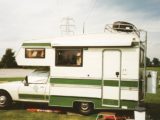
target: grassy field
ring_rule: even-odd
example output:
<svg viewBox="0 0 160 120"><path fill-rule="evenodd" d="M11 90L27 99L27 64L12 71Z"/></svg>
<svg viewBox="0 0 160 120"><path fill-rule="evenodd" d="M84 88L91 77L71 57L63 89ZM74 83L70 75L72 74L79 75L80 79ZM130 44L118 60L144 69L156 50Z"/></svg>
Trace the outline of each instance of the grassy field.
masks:
<svg viewBox="0 0 160 120"><path fill-rule="evenodd" d="M154 120L160 120L160 85L158 88L157 94L151 94L147 93L145 99L145 103L147 111L147 112L153 119Z"/></svg>
<svg viewBox="0 0 160 120"><path fill-rule="evenodd" d="M147 93L145 98L145 102L147 110L148 114L149 113L153 120L160 120L160 113L159 115L160 111L160 86L159 84L157 91L157 92L158 93L154 94ZM154 70L158 72L158 80L160 80L160 67L149 67L146 69L150 70Z"/></svg>
<svg viewBox="0 0 160 120"><path fill-rule="evenodd" d="M153 103L157 104L160 103L160 86L158 86L157 94L151 94L147 93L146 95L145 102L148 103ZM160 80L160 67L149 67L146 69L150 70L154 70L158 72L158 80Z"/></svg>
<svg viewBox="0 0 160 120"><path fill-rule="evenodd" d="M96 117L94 116L88 116L72 115L62 114L52 113L36 112L28 112L25 110L10 110L4 111L5 110L1 111L0 112L0 119L3 120L95 120Z"/></svg>
<svg viewBox="0 0 160 120"><path fill-rule="evenodd" d="M89 116L84 116L77 114L76 115L72 109L68 108L61 108L62 111L66 111L65 112L60 114L56 113L52 113L36 112L29 112L25 109L30 108L32 107L25 104L25 106L21 104L16 104L8 110L0 110L0 120L95 120L96 118L96 116L99 111L97 111L93 114ZM160 120L160 113L159 115L160 109L160 86L159 86L157 94L146 94L145 102L147 110L147 114L151 115L152 119L155 120ZM25 78L19 77L21 78L0 78L0 82L23 80ZM160 80L160 67L156 68L151 67L146 69L150 70L154 70L158 71L158 77ZM33 105L32 108L41 108L41 106L37 106L39 107ZM68 113L74 113L74 114L66 114ZM56 108L51 108L54 109L58 109Z"/></svg>

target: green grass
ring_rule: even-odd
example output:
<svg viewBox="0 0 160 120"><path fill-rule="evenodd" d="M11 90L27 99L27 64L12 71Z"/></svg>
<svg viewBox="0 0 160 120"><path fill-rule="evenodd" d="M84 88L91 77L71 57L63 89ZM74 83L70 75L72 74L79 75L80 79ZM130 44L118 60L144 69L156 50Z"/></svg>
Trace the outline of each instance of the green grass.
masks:
<svg viewBox="0 0 160 120"><path fill-rule="evenodd" d="M95 120L96 117L94 116L83 116L74 114L74 115L61 114L53 113L37 112L29 112L25 110L1 110L0 113L0 120Z"/></svg>
<svg viewBox="0 0 160 120"><path fill-rule="evenodd" d="M157 92L158 93L154 94L147 93L145 98L145 102L148 114L150 115L153 120L160 120L160 113L159 115L160 107L160 86L159 84L157 91ZM148 67L147 70L153 70L158 72L158 80L160 80L160 67Z"/></svg>
<svg viewBox="0 0 160 120"><path fill-rule="evenodd" d="M158 93L154 94L147 93L145 99L145 103L149 103L160 104L160 86L158 86L157 92ZM153 70L158 72L158 79L160 79L160 67L148 67L147 70Z"/></svg>
<svg viewBox="0 0 160 120"><path fill-rule="evenodd" d="M157 93L155 94L147 93L145 99L145 103L149 103L160 104L160 85L157 90Z"/></svg>

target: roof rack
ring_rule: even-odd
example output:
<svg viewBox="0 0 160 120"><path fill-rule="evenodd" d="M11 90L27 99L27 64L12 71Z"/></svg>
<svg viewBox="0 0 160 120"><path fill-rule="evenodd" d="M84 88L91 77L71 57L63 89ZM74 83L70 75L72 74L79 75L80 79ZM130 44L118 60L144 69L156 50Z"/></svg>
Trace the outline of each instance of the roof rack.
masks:
<svg viewBox="0 0 160 120"><path fill-rule="evenodd" d="M132 24L127 22L121 21L117 21L117 22L112 23L114 24L108 24L106 25L104 30L106 31L107 30L111 32L124 32L129 33L133 32L136 33L140 38L140 31Z"/></svg>

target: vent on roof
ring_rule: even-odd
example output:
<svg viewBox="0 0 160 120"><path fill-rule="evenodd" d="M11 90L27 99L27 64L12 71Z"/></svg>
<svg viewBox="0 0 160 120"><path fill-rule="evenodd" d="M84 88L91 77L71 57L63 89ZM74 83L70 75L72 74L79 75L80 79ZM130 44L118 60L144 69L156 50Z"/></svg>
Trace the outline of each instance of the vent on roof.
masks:
<svg viewBox="0 0 160 120"><path fill-rule="evenodd" d="M113 29L117 31L126 32L134 32L136 28L133 24L127 22L121 21L116 21L118 22L114 22L112 28Z"/></svg>

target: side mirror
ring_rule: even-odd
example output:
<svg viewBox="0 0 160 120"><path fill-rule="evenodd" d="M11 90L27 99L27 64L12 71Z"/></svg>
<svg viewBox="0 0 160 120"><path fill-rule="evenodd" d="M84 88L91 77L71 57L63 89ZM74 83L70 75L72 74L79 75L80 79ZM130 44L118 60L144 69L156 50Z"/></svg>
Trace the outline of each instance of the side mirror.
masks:
<svg viewBox="0 0 160 120"><path fill-rule="evenodd" d="M24 82L24 86L29 86L28 79L28 77L26 75Z"/></svg>

